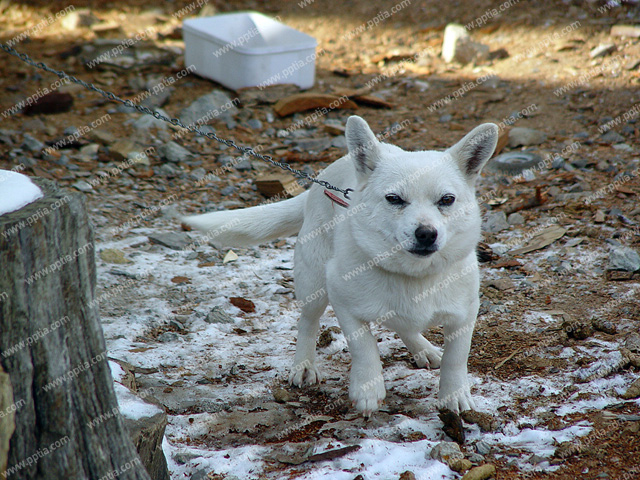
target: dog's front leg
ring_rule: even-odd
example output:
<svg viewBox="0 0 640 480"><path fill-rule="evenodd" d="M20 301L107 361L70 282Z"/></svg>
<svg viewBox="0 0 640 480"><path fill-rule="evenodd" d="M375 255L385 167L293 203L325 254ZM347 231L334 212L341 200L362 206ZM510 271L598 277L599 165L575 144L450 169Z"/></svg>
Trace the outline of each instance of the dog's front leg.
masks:
<svg viewBox="0 0 640 480"><path fill-rule="evenodd" d="M336 310L339 322L347 341L352 360L350 379L349 397L356 409L368 417L374 412L378 410L379 405L386 395L382 373L382 367L377 342L370 330L369 325L344 312Z"/></svg>
<svg viewBox="0 0 640 480"><path fill-rule="evenodd" d="M465 410L474 409L475 405L471 396L468 378L467 366L472 336L477 313L477 303L466 317L462 316L447 315L443 322L444 326L444 351L441 363L439 398L438 404L440 408L447 408L457 413Z"/></svg>

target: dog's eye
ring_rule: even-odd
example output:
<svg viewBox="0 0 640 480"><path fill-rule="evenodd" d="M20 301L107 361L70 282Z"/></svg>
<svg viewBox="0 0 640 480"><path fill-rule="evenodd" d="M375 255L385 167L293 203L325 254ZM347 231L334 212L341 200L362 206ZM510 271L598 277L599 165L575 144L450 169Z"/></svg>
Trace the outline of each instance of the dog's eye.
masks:
<svg viewBox="0 0 640 480"><path fill-rule="evenodd" d="M449 206L453 204L455 200L455 196L451 194L446 194L442 196L438 202L439 207L440 206Z"/></svg>
<svg viewBox="0 0 640 480"><path fill-rule="evenodd" d="M398 205L400 206L405 204L406 202L399 196L395 194L386 194L385 198L390 204L394 205Z"/></svg>

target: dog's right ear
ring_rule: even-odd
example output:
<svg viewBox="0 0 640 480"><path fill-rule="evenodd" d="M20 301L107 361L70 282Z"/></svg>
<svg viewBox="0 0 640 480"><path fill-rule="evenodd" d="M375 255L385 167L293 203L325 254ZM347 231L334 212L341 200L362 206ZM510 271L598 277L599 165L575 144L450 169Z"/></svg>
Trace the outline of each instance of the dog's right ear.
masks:
<svg viewBox="0 0 640 480"><path fill-rule="evenodd" d="M379 141L365 120L358 116L350 116L347 122L345 133L349 152L354 158L357 174L360 181L364 181L375 168L380 159L379 145Z"/></svg>
<svg viewBox="0 0 640 480"><path fill-rule="evenodd" d="M499 129L495 124L487 123L475 128L456 144L446 151L451 155L458 164L459 167L470 183L474 183L481 170L494 153L497 143L499 135Z"/></svg>

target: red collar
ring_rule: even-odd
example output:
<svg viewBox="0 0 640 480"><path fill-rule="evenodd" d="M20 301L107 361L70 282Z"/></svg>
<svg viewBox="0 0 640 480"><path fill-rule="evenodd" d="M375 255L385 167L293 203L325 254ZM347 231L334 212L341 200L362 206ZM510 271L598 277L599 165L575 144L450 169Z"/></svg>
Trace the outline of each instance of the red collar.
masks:
<svg viewBox="0 0 640 480"><path fill-rule="evenodd" d="M342 207L347 208L349 207L349 203L330 192L329 190L325 189L324 194L335 203Z"/></svg>

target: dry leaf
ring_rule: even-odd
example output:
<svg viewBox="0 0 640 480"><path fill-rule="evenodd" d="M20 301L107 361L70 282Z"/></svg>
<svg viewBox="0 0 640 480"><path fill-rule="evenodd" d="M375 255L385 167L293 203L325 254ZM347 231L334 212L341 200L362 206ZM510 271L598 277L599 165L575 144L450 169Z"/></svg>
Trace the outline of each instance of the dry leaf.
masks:
<svg viewBox="0 0 640 480"><path fill-rule="evenodd" d="M557 225L553 225L545 229L541 232L531 238L524 247L512 250L509 253L513 255L520 254L529 253L529 252L544 248L563 236L567 231L566 229Z"/></svg>
<svg viewBox="0 0 640 480"><path fill-rule="evenodd" d="M242 297L230 297L230 303L246 313L251 313L255 312L255 304L251 301Z"/></svg>
<svg viewBox="0 0 640 480"><path fill-rule="evenodd" d="M299 93L280 100L275 104L274 108L277 114L282 117L296 113L318 108L335 109L358 109L357 104L350 100L329 94L307 93Z"/></svg>
<svg viewBox="0 0 640 480"><path fill-rule="evenodd" d="M225 256L223 260L223 264L224 264L238 260L239 257L238 256L233 250L229 250Z"/></svg>

